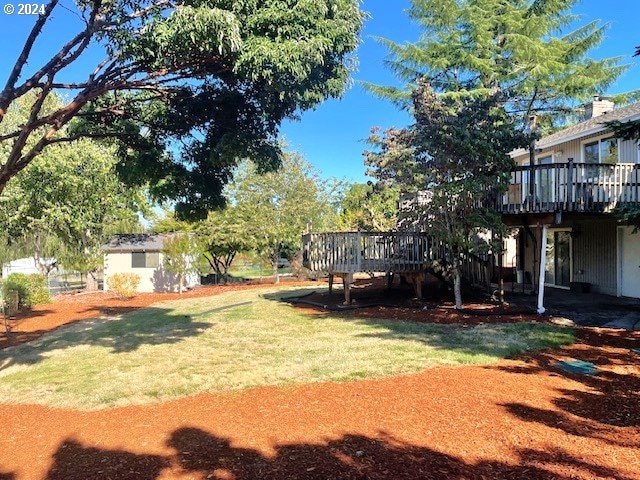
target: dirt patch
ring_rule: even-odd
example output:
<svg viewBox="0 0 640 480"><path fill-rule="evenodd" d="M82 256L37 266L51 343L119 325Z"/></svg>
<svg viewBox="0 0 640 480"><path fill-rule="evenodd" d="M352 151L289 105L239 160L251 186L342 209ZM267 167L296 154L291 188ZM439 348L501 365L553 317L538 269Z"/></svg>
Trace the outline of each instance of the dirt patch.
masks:
<svg viewBox="0 0 640 480"><path fill-rule="evenodd" d="M111 292L95 292L56 296L51 303L35 306L31 311L23 313L9 321L10 329L9 339L4 330L4 325L0 325L0 348L24 343L35 339L46 333L66 324L107 315L116 315L139 309L163 301L200 297L206 297L240 289L255 288L263 288L268 285L267 280L225 285L207 286L199 287L180 294L176 293L141 293L130 299L121 299ZM308 285L316 285L311 282L301 282L291 278L283 277L281 283L293 286Z"/></svg>
<svg viewBox="0 0 640 480"><path fill-rule="evenodd" d="M639 359L626 348L640 341L640 336L603 331L586 331L577 344L556 354L548 352L490 367L437 367L416 375L340 384L318 384L287 388L259 388L233 394L205 394L156 405L91 412L80 412L25 405L0 405L3 433L0 439L0 478L5 479L192 479L302 479L513 479L640 479ZM594 377L560 375L553 362L565 355L595 361L604 372Z"/></svg>

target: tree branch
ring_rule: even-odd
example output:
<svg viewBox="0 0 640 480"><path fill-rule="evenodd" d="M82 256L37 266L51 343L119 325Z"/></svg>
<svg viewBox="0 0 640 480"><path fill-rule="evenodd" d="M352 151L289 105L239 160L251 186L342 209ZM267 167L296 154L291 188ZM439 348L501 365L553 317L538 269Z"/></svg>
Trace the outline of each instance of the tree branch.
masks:
<svg viewBox="0 0 640 480"><path fill-rule="evenodd" d="M10 74L3 90L0 94L0 123L1 123L9 105L13 99L13 91L16 83L21 74L22 70L28 59L34 44L44 26L58 2L58 0L50 0L49 4L46 6L43 14L39 16L31 31L19 56Z"/></svg>

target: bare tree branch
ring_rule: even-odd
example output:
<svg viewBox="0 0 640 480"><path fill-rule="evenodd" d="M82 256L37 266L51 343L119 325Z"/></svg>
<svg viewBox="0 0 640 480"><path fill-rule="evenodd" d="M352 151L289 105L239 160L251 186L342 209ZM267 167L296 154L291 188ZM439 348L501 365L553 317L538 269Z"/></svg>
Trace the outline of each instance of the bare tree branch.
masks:
<svg viewBox="0 0 640 480"><path fill-rule="evenodd" d="M14 97L12 95L15 85L28 59L34 44L44 26L58 2L58 0L51 0L45 8L44 14L40 15L33 27L17 60L9 76L2 92L0 92L0 123L1 123L9 105Z"/></svg>

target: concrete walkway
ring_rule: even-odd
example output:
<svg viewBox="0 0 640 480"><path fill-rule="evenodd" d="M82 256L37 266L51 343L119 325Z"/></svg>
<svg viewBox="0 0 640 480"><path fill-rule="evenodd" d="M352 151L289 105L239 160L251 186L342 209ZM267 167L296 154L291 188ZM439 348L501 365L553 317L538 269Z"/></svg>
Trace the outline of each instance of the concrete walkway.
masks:
<svg viewBox="0 0 640 480"><path fill-rule="evenodd" d="M579 325L640 331L640 299L620 298L606 295L591 293L584 294L546 287L545 292L545 306L551 315L567 318ZM537 297L532 294L509 293L506 297L508 302L519 305L535 307Z"/></svg>

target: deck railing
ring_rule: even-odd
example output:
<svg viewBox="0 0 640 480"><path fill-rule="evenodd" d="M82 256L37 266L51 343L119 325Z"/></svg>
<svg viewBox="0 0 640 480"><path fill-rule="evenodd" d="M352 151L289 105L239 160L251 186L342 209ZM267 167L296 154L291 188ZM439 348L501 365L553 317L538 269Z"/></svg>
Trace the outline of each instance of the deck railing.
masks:
<svg viewBox="0 0 640 480"><path fill-rule="evenodd" d="M386 232L376 233L354 232L331 232L303 235L303 265L312 271L333 274L351 274L359 272L378 273L420 274L426 272L442 274L441 267L451 263L453 259L451 252L440 242L423 232ZM462 276L473 285L487 288L491 279L491 254L479 255L460 255L459 259Z"/></svg>
<svg viewBox="0 0 640 480"><path fill-rule="evenodd" d="M497 199L496 208L503 213L525 213L566 211L571 212L609 212L620 204L640 202L640 164L598 164L576 163L570 161L563 163L518 167L512 171L508 191Z"/></svg>
<svg viewBox="0 0 640 480"><path fill-rule="evenodd" d="M428 235L424 233L404 232L384 232L380 233L352 232L333 232L327 233L308 234L303 236L303 262L306 267L314 271L352 273L359 272L415 272L422 271L433 259L438 257L439 253Z"/></svg>

